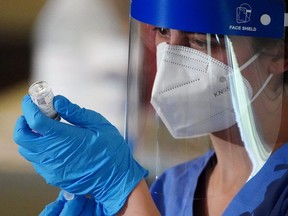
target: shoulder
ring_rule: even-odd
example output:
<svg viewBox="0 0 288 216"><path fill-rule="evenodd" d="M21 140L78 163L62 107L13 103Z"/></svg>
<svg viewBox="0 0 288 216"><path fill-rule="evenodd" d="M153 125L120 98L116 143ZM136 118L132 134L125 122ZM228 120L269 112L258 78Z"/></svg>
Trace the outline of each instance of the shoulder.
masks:
<svg viewBox="0 0 288 216"><path fill-rule="evenodd" d="M244 185L244 186L232 201L229 206L226 210L226 215L241 215L248 212L254 215L286 215L288 212L288 156L287 158L288 150L288 145L286 144L273 153L266 162L259 172Z"/></svg>

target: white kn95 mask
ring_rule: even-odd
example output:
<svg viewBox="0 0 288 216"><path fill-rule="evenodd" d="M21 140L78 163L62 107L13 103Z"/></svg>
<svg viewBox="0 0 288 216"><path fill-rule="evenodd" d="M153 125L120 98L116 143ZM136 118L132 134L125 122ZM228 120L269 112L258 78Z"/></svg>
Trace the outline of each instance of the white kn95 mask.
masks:
<svg viewBox="0 0 288 216"><path fill-rule="evenodd" d="M151 103L157 113L171 134L175 138L183 138L196 137L223 130L228 128L236 123L235 115L232 103L229 82L229 76L233 72L229 66L214 58L206 54L192 48L164 43L157 45L157 72L152 90ZM249 99L253 96L252 88L248 81L243 76L243 81L246 88ZM240 69L243 70L253 62L260 54L256 54Z"/></svg>

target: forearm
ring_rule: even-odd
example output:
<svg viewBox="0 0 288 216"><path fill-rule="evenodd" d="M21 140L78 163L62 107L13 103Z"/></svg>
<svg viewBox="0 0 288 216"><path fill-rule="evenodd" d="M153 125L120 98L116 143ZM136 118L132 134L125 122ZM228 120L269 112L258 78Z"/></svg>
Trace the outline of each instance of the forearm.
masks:
<svg viewBox="0 0 288 216"><path fill-rule="evenodd" d="M120 216L135 216L133 215L142 216L160 216L160 214L155 204L154 203L149 191L148 187L145 181L146 180L142 180L132 192L129 197L126 203L126 204L123 208L117 215Z"/></svg>

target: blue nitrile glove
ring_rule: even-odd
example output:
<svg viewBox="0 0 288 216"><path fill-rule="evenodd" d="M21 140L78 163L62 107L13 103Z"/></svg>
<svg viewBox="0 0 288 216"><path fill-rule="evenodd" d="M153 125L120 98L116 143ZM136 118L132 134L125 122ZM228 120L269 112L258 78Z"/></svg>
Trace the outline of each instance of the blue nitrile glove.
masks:
<svg viewBox="0 0 288 216"><path fill-rule="evenodd" d="M81 196L75 195L75 196L73 200L68 201L64 198L62 190L59 194L58 198L53 202L46 206L44 210L38 215L41 216L96 216L96 203L94 199L95 198L90 198L80 195Z"/></svg>
<svg viewBox="0 0 288 216"><path fill-rule="evenodd" d="M28 95L23 98L22 104L22 108L24 115L17 120L14 133L14 140L19 146L19 151L22 156L32 163L36 171L45 179L47 183L56 186L74 194L80 195L84 195L88 194L94 197L97 203L102 206L106 215L112 215L116 213L121 209L130 193L147 173L133 158L128 146L124 139L115 127L108 122L105 118L98 113L72 104L69 100L62 96L56 96L54 99L54 108L69 124L54 120L44 115L32 101Z"/></svg>

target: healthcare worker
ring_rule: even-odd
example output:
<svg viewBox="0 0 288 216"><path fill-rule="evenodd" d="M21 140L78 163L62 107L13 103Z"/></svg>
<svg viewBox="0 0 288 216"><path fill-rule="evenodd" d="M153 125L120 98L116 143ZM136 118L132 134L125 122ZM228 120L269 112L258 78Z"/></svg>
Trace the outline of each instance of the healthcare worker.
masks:
<svg viewBox="0 0 288 216"><path fill-rule="evenodd" d="M238 1L179 0L175 1L147 0L132 0L131 5L131 22L130 55L128 81L128 98L126 122L126 139L122 138L117 129L98 113L79 107L61 95L54 98L54 106L59 115L70 124L52 120L41 113L28 96L24 97L22 105L23 114L16 123L14 138L19 147L20 154L32 163L38 173L49 183L76 195L75 199L68 201L60 194L58 199L43 211L43 215L65 215L70 210L77 215L85 214L106 215L248 215L287 215L288 151L287 117L288 107L287 77L286 72L288 67L284 26L288 24L285 14L285 5L283 0L264 0L260 3L253 1ZM151 186L149 194L146 182Z"/></svg>

